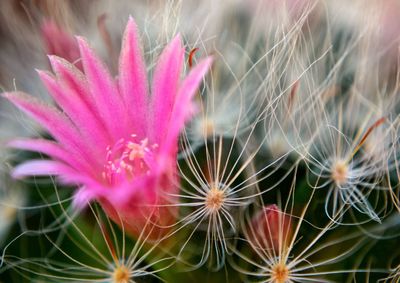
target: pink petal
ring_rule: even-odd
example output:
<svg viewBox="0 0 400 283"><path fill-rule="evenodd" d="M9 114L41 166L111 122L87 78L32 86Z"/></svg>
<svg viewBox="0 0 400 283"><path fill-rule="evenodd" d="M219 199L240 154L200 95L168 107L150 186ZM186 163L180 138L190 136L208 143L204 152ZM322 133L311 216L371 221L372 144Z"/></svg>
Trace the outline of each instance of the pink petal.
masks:
<svg viewBox="0 0 400 283"><path fill-rule="evenodd" d="M74 91L70 91L68 88L60 86L52 76L42 71L38 71L39 76L49 92L56 102L71 119L87 142L88 143L97 145L97 147L93 147L93 149L98 148L105 149L110 143L105 133L104 128L98 121L96 117L92 113L94 112L80 98ZM96 155L101 154L98 151Z"/></svg>
<svg viewBox="0 0 400 283"><path fill-rule="evenodd" d="M149 130L152 134L151 135L152 141L159 144L164 135L165 136L168 123L171 118L171 114L176 97L184 55L184 50L181 43L180 37L178 34L173 40L165 49L161 55L156 68L153 79L153 83L152 94L153 94L151 108L153 111L153 119Z"/></svg>
<svg viewBox="0 0 400 283"><path fill-rule="evenodd" d="M71 154L75 154L82 157L85 162L86 167L89 172L98 161L88 154L91 145L85 143L79 133L69 119L55 108L45 104L34 98L22 92L10 92L1 94L20 109L32 117L44 127L61 143L62 143L66 150L70 151Z"/></svg>
<svg viewBox="0 0 400 283"><path fill-rule="evenodd" d="M57 76L62 86L67 88L76 93L76 94L92 111L97 112L96 106L96 102L89 89L88 83L83 73L70 63L62 58L55 56L48 56L52 67Z"/></svg>
<svg viewBox="0 0 400 283"><path fill-rule="evenodd" d="M111 136L105 127L104 123L101 119L100 115L100 111L97 106L97 103L95 98L92 94L89 89L88 83L84 74L71 64L63 59L56 56L49 56L50 61L53 69L56 74L58 79L58 83L61 88L65 89L69 97L74 96L76 101L80 101L79 103L85 106L81 107L86 107L87 111L93 116L93 122L95 127L98 128L101 134L99 138L104 137L104 139L109 140Z"/></svg>
<svg viewBox="0 0 400 283"><path fill-rule="evenodd" d="M76 155L72 155L58 144L52 141L40 139L17 139L19 140L14 140L8 143L8 146L15 148L43 153L53 158L64 162L80 171L84 169Z"/></svg>
<svg viewBox="0 0 400 283"><path fill-rule="evenodd" d="M97 195L92 192L94 191L90 190L89 190L84 187L81 188L80 187L74 195L73 202L73 206L78 209L83 209L89 202L97 197Z"/></svg>
<svg viewBox="0 0 400 283"><path fill-rule="evenodd" d="M180 133L183 128L185 123L190 117L193 113L192 99L196 92L202 79L209 69L212 63L212 58L210 57L205 59L201 62L194 68L191 71L182 83L172 112L172 118L169 124L168 129L168 133L165 139L164 143L160 149L160 152L165 152L168 154L176 150L178 138Z"/></svg>
<svg viewBox="0 0 400 283"><path fill-rule="evenodd" d="M6 93L1 94L9 100L20 109L32 117L43 126L56 138L71 144L75 142L75 140L79 139L79 134L76 129L68 118L62 113L55 108L42 102L31 96L21 92L10 92Z"/></svg>
<svg viewBox="0 0 400 283"><path fill-rule="evenodd" d="M88 81L88 84L92 94L95 98L97 107L102 119L108 130L112 135L116 139L124 138L132 134L127 131L131 130L127 126L127 120L126 109L116 87L112 78L107 70L84 39L79 37L77 38L80 50L85 73Z"/></svg>
<svg viewBox="0 0 400 283"><path fill-rule="evenodd" d="M74 203L79 207L83 206L92 199L100 199L104 198L111 203L116 207L121 207L130 204L133 206L148 205L146 204L154 202L154 191L151 187L148 182L149 178L145 176L146 177L140 177L133 182L126 181L121 183L114 187L106 187L99 183L90 182L85 184L74 197ZM146 190L142 190L143 188L147 188Z"/></svg>
<svg viewBox="0 0 400 283"><path fill-rule="evenodd" d="M15 167L12 172L12 177L16 179L23 178L29 176L48 176L53 175L59 178L61 183L71 185L88 184L92 184L96 182L93 178L87 176L67 165L61 162L49 160L30 160Z"/></svg>
<svg viewBox="0 0 400 283"><path fill-rule="evenodd" d="M60 162L48 160L32 160L21 164L14 168L12 172L12 177L17 179L29 176L38 176L59 175L65 172L69 172L72 170L67 166Z"/></svg>
<svg viewBox="0 0 400 283"><path fill-rule="evenodd" d="M130 125L134 132L132 132L141 138L145 138L145 133L147 122L147 97L148 93L147 86L146 71L137 33L137 26L133 19L130 17L126 28L124 34L121 52L119 60L119 88L127 108L131 122Z"/></svg>
<svg viewBox="0 0 400 283"><path fill-rule="evenodd" d="M156 189L154 185L155 180L158 176L151 175L153 176L139 176L133 181L127 181L119 184L117 187L113 188L113 193L108 193L104 196L111 203L117 207L119 206L123 206L129 203L134 203L135 206L147 205L155 202L156 194Z"/></svg>

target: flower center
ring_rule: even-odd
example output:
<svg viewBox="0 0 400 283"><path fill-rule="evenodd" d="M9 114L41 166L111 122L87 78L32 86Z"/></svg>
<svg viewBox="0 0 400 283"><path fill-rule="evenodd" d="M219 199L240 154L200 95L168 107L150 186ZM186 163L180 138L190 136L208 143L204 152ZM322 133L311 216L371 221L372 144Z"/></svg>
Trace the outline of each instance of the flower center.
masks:
<svg viewBox="0 0 400 283"><path fill-rule="evenodd" d="M343 161L337 161L334 165L331 173L331 177L334 182L338 185L342 185L345 184L348 178L348 173L349 169L347 164Z"/></svg>
<svg viewBox="0 0 400 283"><path fill-rule="evenodd" d="M208 192L206 197L205 204L206 208L212 213L217 211L221 208L224 203L225 199L225 194L224 190L222 190L217 186L212 186L210 190Z"/></svg>
<svg viewBox="0 0 400 283"><path fill-rule="evenodd" d="M289 271L289 270L285 264L280 263L278 264L272 268L271 276L272 282L277 283L284 283L288 281L290 272Z"/></svg>
<svg viewBox="0 0 400 283"><path fill-rule="evenodd" d="M113 279L112 283L129 283L130 277L130 272L126 267L122 265L123 266L119 266L114 270L112 278Z"/></svg>
<svg viewBox="0 0 400 283"><path fill-rule="evenodd" d="M110 184L114 184L120 178L124 178L131 179L135 176L147 174L150 172L151 166L153 159L153 149L158 146L155 144L151 146L148 145L148 139L146 138L138 142L135 141L135 135L132 135L130 140L121 139L112 147L107 147L106 163L102 175L103 179Z"/></svg>

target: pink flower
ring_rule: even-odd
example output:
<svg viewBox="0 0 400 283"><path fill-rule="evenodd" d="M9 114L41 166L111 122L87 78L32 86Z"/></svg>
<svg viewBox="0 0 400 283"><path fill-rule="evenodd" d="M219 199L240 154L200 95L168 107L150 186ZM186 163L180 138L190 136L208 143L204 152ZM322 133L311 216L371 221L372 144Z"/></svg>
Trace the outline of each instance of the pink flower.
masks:
<svg viewBox="0 0 400 283"><path fill-rule="evenodd" d="M115 81L83 38L77 37L84 73L80 72L75 66L61 58L54 56L49 56L55 76L43 71L38 71L41 79L61 110L36 100L28 95L18 92L6 93L2 95L42 125L56 140L28 139L11 141L10 145L15 148L40 152L50 156L52 160L30 160L16 167L12 173L15 178L37 175L57 175L61 183L79 186L74 199L76 206L84 206L89 200L96 200L101 203L107 214L117 223L123 222L124 228L137 237L146 226L149 230L149 239L157 239L168 231L167 227L173 224L176 218L175 200L167 196L177 193L179 189L176 171L176 161L179 133L193 112L192 99L203 77L209 68L212 61L209 57L194 67L181 83L180 76L184 58L184 50L179 36L175 37L162 53L154 72L150 97L146 75L146 70L138 41L137 26L131 17L125 30L119 62L119 77Z"/></svg>

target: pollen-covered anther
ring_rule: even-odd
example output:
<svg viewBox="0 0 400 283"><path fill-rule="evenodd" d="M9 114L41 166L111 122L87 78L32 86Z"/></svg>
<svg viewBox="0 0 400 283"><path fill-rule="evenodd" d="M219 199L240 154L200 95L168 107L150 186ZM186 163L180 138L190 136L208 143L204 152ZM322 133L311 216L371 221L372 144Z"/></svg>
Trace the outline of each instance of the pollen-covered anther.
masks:
<svg viewBox="0 0 400 283"><path fill-rule="evenodd" d="M206 197L205 204L206 207L211 213L219 210L223 206L225 199L225 194L224 190L220 189L219 187L215 187L213 186L208 192Z"/></svg>
<svg viewBox="0 0 400 283"><path fill-rule="evenodd" d="M342 185L346 183L348 178L349 169L347 163L343 161L337 161L333 166L332 168L331 177L334 182L338 185Z"/></svg>
<svg viewBox="0 0 400 283"><path fill-rule="evenodd" d="M289 281L289 278L290 272L286 265L281 263L279 263L272 268L271 277L273 283L284 283Z"/></svg>
<svg viewBox="0 0 400 283"><path fill-rule="evenodd" d="M145 153L149 151L149 148L147 147L148 143L148 139L146 138L147 139L143 139L140 144L132 142L128 142L127 147L130 150L129 155L129 160L133 160L139 158L139 159L143 159L145 155Z"/></svg>
<svg viewBox="0 0 400 283"><path fill-rule="evenodd" d="M113 279L112 283L129 283L131 275L129 269L122 265L123 266L120 266L116 267L113 273L112 279Z"/></svg>

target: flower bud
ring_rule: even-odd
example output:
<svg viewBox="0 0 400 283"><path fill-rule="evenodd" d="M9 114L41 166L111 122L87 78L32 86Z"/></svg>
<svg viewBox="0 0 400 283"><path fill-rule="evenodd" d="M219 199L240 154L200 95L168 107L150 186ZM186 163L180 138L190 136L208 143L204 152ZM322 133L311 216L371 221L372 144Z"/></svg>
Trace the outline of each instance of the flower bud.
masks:
<svg viewBox="0 0 400 283"><path fill-rule="evenodd" d="M291 217L280 210L276 204L265 206L263 209L254 215L251 221L251 225L248 230L249 232L247 237L254 249L271 249L277 252L282 249L286 249L290 243L292 234L292 228Z"/></svg>

